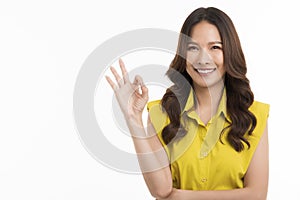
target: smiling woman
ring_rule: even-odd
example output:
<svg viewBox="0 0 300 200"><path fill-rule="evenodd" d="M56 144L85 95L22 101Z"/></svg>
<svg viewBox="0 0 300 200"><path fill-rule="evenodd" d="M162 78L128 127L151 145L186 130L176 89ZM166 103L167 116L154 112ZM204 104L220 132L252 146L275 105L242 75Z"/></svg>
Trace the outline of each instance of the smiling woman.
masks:
<svg viewBox="0 0 300 200"><path fill-rule="evenodd" d="M187 46L187 60L189 61L187 64L187 69L188 74L192 77L192 79L197 81L197 84L195 81L194 86L204 87L208 87L215 82L219 82L223 76L225 72L223 64L223 57L222 44L220 36L217 28L213 25L205 21L202 21L193 27L191 35L193 42L189 42Z"/></svg>
<svg viewBox="0 0 300 200"><path fill-rule="evenodd" d="M247 70L244 56L236 30L230 18L223 12L216 8L211 7L195 9L186 19L181 30L177 52L166 74L174 84L166 92L161 100L152 101L148 103L148 89L143 82L142 77L136 76L133 83L129 82L128 75L124 64L121 59L119 63L122 73L122 78L112 66L111 70L117 82L117 85L107 76L107 80L115 92L131 133L145 181L151 194L158 199L231 199L266 199L268 186L268 140L267 121L269 113L269 105L255 101L246 74ZM149 112L148 130L144 131L142 120L142 113L146 104ZM182 76L187 81L182 81Z"/></svg>

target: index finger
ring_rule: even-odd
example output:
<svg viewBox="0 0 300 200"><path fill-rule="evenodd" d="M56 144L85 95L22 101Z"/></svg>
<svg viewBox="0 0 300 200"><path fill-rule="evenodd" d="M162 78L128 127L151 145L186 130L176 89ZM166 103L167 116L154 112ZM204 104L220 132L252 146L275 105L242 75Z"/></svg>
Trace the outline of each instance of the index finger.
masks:
<svg viewBox="0 0 300 200"><path fill-rule="evenodd" d="M114 93L117 89L118 88L110 78L111 77L105 76L106 79L109 84L114 91Z"/></svg>

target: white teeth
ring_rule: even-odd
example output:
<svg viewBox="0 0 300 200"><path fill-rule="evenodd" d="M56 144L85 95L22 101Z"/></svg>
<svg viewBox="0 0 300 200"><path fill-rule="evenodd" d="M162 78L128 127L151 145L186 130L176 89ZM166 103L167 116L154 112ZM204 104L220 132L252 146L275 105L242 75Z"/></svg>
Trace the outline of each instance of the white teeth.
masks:
<svg viewBox="0 0 300 200"><path fill-rule="evenodd" d="M201 73L205 74L213 72L215 69L195 69L200 73Z"/></svg>

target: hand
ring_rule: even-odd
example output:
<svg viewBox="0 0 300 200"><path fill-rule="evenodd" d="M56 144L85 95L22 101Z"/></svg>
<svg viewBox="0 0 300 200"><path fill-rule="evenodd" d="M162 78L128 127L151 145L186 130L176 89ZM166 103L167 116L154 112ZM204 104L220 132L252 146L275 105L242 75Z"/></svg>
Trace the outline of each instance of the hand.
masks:
<svg viewBox="0 0 300 200"><path fill-rule="evenodd" d="M118 101L120 107L124 115L126 120L136 119L141 119L143 110L145 106L148 101L148 90L146 86L144 84L142 79L139 75L135 76L133 83L130 82L125 66L122 60L120 59L119 58L119 63L123 78L121 78L114 67L110 68L116 80L117 84L116 84L112 81L110 77L106 76L106 78L108 82L112 88L113 89Z"/></svg>

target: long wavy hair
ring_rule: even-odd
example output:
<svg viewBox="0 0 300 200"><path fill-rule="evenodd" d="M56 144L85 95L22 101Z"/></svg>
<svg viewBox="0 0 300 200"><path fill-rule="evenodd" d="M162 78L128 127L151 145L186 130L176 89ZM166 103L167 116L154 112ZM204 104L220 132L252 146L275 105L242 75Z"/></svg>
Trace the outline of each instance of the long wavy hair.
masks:
<svg viewBox="0 0 300 200"><path fill-rule="evenodd" d="M185 57L187 52L187 36L191 37L191 31L194 25L204 20L209 23L217 27L220 34L223 48L225 74L224 83L226 88L227 102L227 113L230 118L229 125L222 130L222 135L225 129L228 129L227 139L232 147L238 152L242 151L244 147L243 141L250 149L250 144L245 137L245 133L251 135L256 125L256 117L248 110L254 100L254 96L251 90L249 82L246 76L247 71L245 58L241 46L239 38L233 23L229 17L222 11L216 8L211 7L207 8L199 8L193 11L186 19L182 27L178 43L177 52L170 65L170 67L166 74L174 84L166 90L161 102L163 109L168 115L170 122L162 131L162 138L166 144L170 143L173 139L177 139L183 137L187 132L181 119L182 115L182 110L187 100L193 82L186 70L186 61ZM184 81L179 77L183 77L187 80Z"/></svg>

